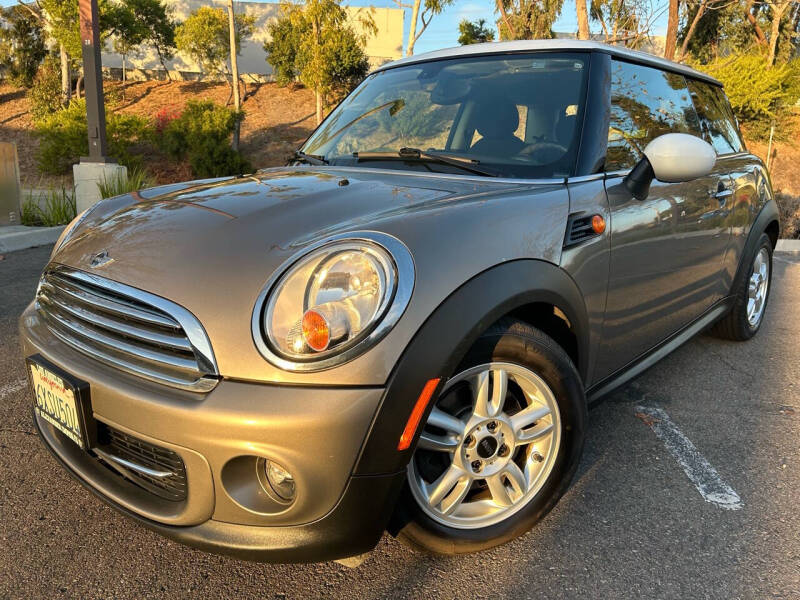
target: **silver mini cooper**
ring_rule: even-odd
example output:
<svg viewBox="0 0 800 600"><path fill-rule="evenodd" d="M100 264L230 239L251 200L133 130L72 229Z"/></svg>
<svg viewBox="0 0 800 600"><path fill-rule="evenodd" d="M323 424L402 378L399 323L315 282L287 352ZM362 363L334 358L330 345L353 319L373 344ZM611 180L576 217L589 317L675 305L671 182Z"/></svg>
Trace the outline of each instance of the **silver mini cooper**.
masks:
<svg viewBox="0 0 800 600"><path fill-rule="evenodd" d="M748 340L764 320L779 222L768 175L761 161L746 150L721 84L703 73L655 57L597 43L547 40L476 45L401 59L373 71L319 127L287 166L246 176L166 186L106 200L85 211L64 231L19 326L34 394L33 417L45 445L78 481L133 520L185 544L250 559L282 562L325 560L363 554L388 530L415 548L448 555L483 550L524 534L550 510L570 485L586 437L587 405L632 378L706 327L732 340Z"/></svg>

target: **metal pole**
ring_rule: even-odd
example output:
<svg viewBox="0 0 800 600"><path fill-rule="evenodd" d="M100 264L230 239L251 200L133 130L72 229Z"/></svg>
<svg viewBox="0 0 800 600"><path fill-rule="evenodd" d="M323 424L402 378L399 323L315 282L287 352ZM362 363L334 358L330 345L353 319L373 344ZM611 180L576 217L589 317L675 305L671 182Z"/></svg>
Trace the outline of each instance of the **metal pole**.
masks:
<svg viewBox="0 0 800 600"><path fill-rule="evenodd" d="M79 0L80 26L82 45L82 50L89 144L89 156L87 160L82 158L82 162L108 163L113 161L107 157L106 121L103 88L99 23L98 0Z"/></svg>
<svg viewBox="0 0 800 600"><path fill-rule="evenodd" d="M768 147L768 153L766 161L766 166L767 170L769 170L772 154L771 149L772 151L772 146L775 123L773 122L771 126Z"/></svg>

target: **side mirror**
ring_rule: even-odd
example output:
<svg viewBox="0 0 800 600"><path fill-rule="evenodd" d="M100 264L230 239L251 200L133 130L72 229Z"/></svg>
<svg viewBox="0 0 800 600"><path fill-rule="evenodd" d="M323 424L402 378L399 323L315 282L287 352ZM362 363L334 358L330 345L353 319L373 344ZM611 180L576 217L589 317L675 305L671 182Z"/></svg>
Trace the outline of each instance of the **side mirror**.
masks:
<svg viewBox="0 0 800 600"><path fill-rule="evenodd" d="M711 145L696 136L680 133L672 133L659 136L650 142L644 149L644 155L624 180L625 186L636 199L643 200L648 196L650 184L654 178L667 183L675 183L689 181L709 174L716 163L716 153Z"/></svg>

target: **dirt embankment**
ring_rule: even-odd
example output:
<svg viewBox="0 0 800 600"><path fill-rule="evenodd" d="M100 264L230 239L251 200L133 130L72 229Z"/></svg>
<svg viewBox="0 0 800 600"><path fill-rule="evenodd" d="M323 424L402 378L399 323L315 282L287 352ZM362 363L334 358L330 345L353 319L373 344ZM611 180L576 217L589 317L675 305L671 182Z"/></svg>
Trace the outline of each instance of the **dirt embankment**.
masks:
<svg viewBox="0 0 800 600"><path fill-rule="evenodd" d="M243 107L247 114L241 133L241 150L256 168L260 168L285 164L289 155L313 132L315 107L313 94L305 88L282 88L272 83L249 85ZM197 82L148 82L130 82L125 86L116 82L106 82L107 96L114 111L152 117L165 108L179 110L190 100L210 100L222 104L227 103L231 89L225 84ZM42 187L61 182L61 178L42 177L36 166L37 141L33 133L33 124L25 91L0 84L0 140L15 142L18 149L23 186ZM192 178L186 166L166 166L157 161L146 161L145 166L162 183Z"/></svg>

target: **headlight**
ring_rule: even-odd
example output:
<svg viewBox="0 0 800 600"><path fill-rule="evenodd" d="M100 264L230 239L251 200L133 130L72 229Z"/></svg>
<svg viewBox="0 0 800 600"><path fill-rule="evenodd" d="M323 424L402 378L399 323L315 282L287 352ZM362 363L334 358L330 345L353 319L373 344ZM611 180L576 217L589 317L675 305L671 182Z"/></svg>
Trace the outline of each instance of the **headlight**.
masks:
<svg viewBox="0 0 800 600"><path fill-rule="evenodd" d="M292 370L318 370L339 364L356 356L387 333L404 311L413 289L414 273L410 252L395 238L374 232L364 232L335 238L318 244L298 258L294 258L265 289L263 308L256 307L254 322L267 343L258 343L260 351L274 364Z"/></svg>

